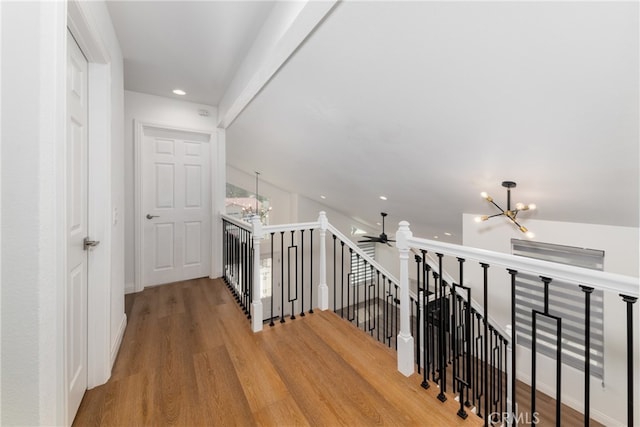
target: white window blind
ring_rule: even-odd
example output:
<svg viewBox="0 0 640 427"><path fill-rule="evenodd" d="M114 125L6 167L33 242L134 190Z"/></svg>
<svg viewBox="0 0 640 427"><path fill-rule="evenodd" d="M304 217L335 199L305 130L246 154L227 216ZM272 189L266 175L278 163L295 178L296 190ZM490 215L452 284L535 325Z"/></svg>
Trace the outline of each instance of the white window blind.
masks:
<svg viewBox="0 0 640 427"><path fill-rule="evenodd" d="M362 257L358 257L356 253L352 251L351 256L351 285L358 285L367 282L371 282L373 275L373 273L369 263L365 262ZM365 242L361 243L358 243L358 247L366 254L370 257L375 260L375 243L371 242Z"/></svg>
<svg viewBox="0 0 640 427"><path fill-rule="evenodd" d="M554 279L549 286L549 314L562 318L562 362L584 372L585 294L578 285ZM521 240L512 239L512 254L521 256L597 270L603 270L604 251ZM532 310L544 312L544 285L539 276L528 274L518 273L516 277L516 325L517 343L531 349L532 342ZM595 290L591 295L591 340L590 349L591 375L603 379L604 375L603 298L603 290ZM537 338L536 344L538 352L555 359L556 351L556 322L539 315L536 320Z"/></svg>

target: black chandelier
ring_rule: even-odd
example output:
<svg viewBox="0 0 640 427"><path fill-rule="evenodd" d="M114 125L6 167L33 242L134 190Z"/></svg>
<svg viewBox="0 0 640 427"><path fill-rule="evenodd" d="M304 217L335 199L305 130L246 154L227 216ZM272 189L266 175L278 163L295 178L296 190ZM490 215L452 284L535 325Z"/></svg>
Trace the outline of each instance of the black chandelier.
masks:
<svg viewBox="0 0 640 427"><path fill-rule="evenodd" d="M535 235L525 227L518 223L516 219L518 212L537 209L535 204L530 204L526 205L522 203L517 203L514 210L511 209L511 189L516 187L516 183L512 181L503 181L501 185L507 189L507 209L505 210L500 207L486 192L482 192L481 195L484 199L493 204L500 212L493 215L485 215L474 218L476 222L480 222L485 221L491 218L504 215L522 232L529 238L535 237Z"/></svg>

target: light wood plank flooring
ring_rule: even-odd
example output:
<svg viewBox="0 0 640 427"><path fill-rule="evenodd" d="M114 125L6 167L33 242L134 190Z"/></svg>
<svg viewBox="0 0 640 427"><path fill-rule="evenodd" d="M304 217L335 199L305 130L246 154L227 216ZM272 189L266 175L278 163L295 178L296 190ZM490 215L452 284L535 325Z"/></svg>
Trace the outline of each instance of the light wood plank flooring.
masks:
<svg viewBox="0 0 640 427"><path fill-rule="evenodd" d="M128 327L109 383L87 392L74 422L78 426L93 425L118 426L141 425L240 425L290 426L297 425L328 426L341 425L358 426L381 425L468 426L482 425L482 420L472 415L465 421L456 416L457 406L452 397L444 404L436 400L437 388L433 386L427 391L420 388L421 377L417 375L407 378L397 372L395 352L374 340L331 312L316 312L253 334L248 321L221 280L199 279L145 289L142 293L127 296Z"/></svg>

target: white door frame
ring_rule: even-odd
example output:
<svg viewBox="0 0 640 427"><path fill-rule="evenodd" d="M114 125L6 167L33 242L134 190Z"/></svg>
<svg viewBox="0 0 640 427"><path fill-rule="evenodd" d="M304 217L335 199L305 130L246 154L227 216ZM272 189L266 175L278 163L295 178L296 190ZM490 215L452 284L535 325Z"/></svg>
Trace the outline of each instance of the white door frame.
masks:
<svg viewBox="0 0 640 427"><path fill-rule="evenodd" d="M87 362L88 388L104 384L110 377L112 368L110 323L111 319L111 187L111 58L82 1L70 0L67 3L67 25L89 62L88 79L89 100L88 105L88 179L89 183L88 208L89 237L102 243L89 254L88 271L88 320L88 343ZM65 423L70 424L69 414L65 414ZM63 397L66 405L67 396Z"/></svg>
<svg viewBox="0 0 640 427"><path fill-rule="evenodd" d="M209 276L213 277L216 252L215 238L218 227L217 215L215 215L216 197L215 184L219 178L218 167L219 169L218 154L215 131L185 128L165 124L134 120L134 218L135 236L134 263L135 267L134 292L141 292L144 288L143 265L144 255L143 251L144 225L142 220L143 208L142 196L143 192L143 153L142 146L144 138L144 127L151 127L184 132L197 133L209 135L210 152L210 201L210 232L211 258Z"/></svg>

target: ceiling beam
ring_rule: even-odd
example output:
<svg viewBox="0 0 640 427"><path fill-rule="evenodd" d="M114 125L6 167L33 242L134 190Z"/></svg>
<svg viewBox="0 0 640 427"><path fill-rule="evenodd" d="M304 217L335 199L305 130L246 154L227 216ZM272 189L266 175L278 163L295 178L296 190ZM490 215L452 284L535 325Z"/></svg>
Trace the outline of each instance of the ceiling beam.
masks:
<svg viewBox="0 0 640 427"><path fill-rule="evenodd" d="M308 0L296 2L276 2L271 12L235 76L225 93L219 104L218 127L227 129L232 123L287 60L330 12L339 0L314 1Z"/></svg>

